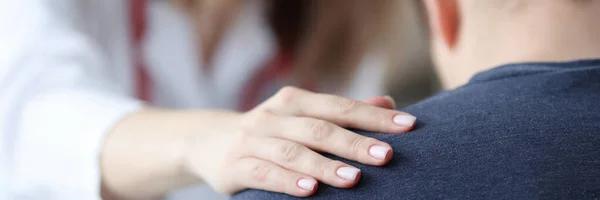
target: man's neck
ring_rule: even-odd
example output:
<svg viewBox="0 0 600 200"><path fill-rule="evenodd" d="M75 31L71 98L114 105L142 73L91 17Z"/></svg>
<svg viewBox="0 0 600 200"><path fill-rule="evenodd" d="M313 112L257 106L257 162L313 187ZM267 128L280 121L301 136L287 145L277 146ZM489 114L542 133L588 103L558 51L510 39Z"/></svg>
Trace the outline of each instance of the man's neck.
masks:
<svg viewBox="0 0 600 200"><path fill-rule="evenodd" d="M534 62L557 62L600 57L600 21L587 22L585 21L567 21L567 19L550 20L552 24L522 24L514 28L512 33L507 33L503 34L504 39L498 39L495 46L496 51L491 55L487 65L478 66L482 70L492 68L504 64L511 63ZM600 14L597 18L600 19Z"/></svg>
<svg viewBox="0 0 600 200"><path fill-rule="evenodd" d="M483 44L479 41L464 44L465 53L473 56L465 56L466 60L461 61L459 65L465 66L459 75L453 74L458 79L465 79L479 72L502 65L512 63L535 62L557 62L591 58L600 58L600 19L600 12L576 12L562 11L560 12L533 13L520 20L513 20L501 23L495 23L496 27L489 31L487 38L482 39L487 44ZM450 80L446 87L453 88L468 80Z"/></svg>

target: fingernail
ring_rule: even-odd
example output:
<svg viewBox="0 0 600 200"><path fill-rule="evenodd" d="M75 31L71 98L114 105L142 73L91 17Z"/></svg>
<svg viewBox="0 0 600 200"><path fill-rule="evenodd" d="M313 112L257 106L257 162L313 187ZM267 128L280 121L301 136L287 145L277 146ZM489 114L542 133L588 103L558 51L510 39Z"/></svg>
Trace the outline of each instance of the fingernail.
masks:
<svg viewBox="0 0 600 200"><path fill-rule="evenodd" d="M341 167L336 172L339 177L344 179L354 181L360 171L361 170L353 167Z"/></svg>
<svg viewBox="0 0 600 200"><path fill-rule="evenodd" d="M393 119L394 123L398 124L398 125L410 127L413 126L416 120L416 117L413 116L400 114L401 115L396 115Z"/></svg>
<svg viewBox="0 0 600 200"><path fill-rule="evenodd" d="M376 146L372 146L369 150L369 154L373 157L380 160L384 160L387 156L387 155L390 150L391 149L385 146L381 146L377 145Z"/></svg>
<svg viewBox="0 0 600 200"><path fill-rule="evenodd" d="M316 184L316 181L311 179L300 179L297 183L298 187L305 190L312 191L314 188Z"/></svg>

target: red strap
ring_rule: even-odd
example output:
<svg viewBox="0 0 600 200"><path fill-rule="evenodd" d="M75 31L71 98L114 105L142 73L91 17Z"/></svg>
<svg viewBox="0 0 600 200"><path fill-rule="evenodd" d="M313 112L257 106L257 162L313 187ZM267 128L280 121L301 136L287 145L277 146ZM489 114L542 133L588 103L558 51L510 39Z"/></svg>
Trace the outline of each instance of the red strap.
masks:
<svg viewBox="0 0 600 200"><path fill-rule="evenodd" d="M144 62L143 53L141 46L141 44L144 38L147 26L146 25L146 10L147 0L129 0L130 5L130 23L132 43L133 53L132 51L136 78L136 96L144 101L151 102L151 81Z"/></svg>

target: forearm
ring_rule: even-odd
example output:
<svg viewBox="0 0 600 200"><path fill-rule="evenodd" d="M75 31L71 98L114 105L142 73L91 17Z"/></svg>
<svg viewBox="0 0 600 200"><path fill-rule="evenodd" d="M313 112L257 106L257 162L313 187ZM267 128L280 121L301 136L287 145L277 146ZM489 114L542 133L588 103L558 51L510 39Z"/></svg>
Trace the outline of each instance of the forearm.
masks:
<svg viewBox="0 0 600 200"><path fill-rule="evenodd" d="M108 192L113 196L127 198L150 198L159 196L174 188L198 181L191 177L186 177L180 168L183 143L187 135L182 126L177 128L176 113L164 111L145 109L132 114L125 118L107 135L101 157L101 168L104 193Z"/></svg>
<svg viewBox="0 0 600 200"><path fill-rule="evenodd" d="M201 178L190 173L185 169L185 160L189 146L189 140L199 140L209 142L211 133L214 129L209 128L222 115L230 115L234 113L203 111L179 111L146 109L132 114L124 119L108 134L101 157L101 162L104 190L114 196L130 199L145 199L159 197L174 189L201 182ZM208 157L198 159L211 160ZM204 143L194 143L200 146Z"/></svg>

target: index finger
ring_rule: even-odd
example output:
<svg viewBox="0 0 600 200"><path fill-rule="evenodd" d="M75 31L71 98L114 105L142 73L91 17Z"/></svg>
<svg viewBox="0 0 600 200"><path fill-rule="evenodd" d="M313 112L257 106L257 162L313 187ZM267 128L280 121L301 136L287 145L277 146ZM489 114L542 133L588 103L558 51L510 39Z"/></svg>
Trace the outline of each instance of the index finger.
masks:
<svg viewBox="0 0 600 200"><path fill-rule="evenodd" d="M327 121L346 128L354 128L369 131L387 133L403 133L412 130L415 124L416 118L410 114L394 110L373 106L363 102L349 99L333 95L313 93L308 91L294 88L284 88L274 99L277 109L270 109L270 111L276 114L292 115L297 116L315 118Z"/></svg>

